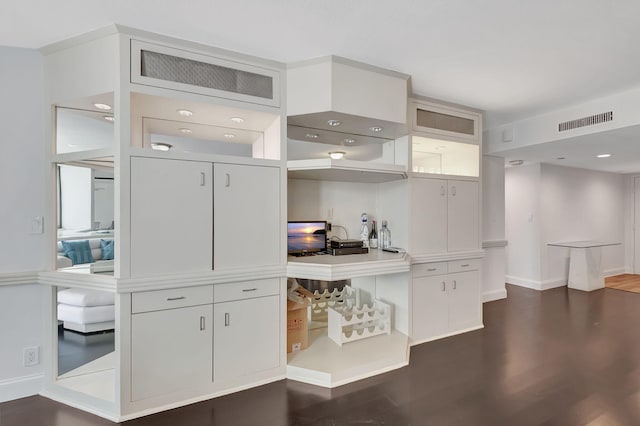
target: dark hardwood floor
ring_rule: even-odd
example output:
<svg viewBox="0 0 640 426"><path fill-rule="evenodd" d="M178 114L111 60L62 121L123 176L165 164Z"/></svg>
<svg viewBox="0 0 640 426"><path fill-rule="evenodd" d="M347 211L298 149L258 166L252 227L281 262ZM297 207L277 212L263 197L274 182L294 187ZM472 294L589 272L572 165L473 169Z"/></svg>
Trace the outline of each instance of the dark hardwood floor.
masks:
<svg viewBox="0 0 640 426"><path fill-rule="evenodd" d="M485 329L413 347L409 367L331 390L288 381L283 381L189 406L126 422L128 426L159 425L203 426L208 425L491 425L640 425L640 326L640 294L604 289L588 293L560 288L540 292L507 285L509 299L484 304ZM0 404L0 426L52 425L107 425L112 423L41 397L32 397Z"/></svg>

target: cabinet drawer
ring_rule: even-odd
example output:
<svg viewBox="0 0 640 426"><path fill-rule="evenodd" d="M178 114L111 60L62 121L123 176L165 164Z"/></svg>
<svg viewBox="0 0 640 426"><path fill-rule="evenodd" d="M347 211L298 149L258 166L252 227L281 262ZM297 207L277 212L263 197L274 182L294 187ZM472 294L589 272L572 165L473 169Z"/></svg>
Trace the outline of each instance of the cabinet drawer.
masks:
<svg viewBox="0 0 640 426"><path fill-rule="evenodd" d="M479 270L482 263L482 259L467 259L463 260L453 261L448 262L448 272L451 273L468 271L473 270Z"/></svg>
<svg viewBox="0 0 640 426"><path fill-rule="evenodd" d="M214 294L214 301L215 303L246 299L265 296L275 295L279 295L279 281L276 277L272 279L269 279L231 283L225 284L215 285Z"/></svg>
<svg viewBox="0 0 640 426"><path fill-rule="evenodd" d="M444 274L448 272L447 266L447 262L433 262L435 263L430 263L416 264L412 266L412 275L414 278L419 277L435 275Z"/></svg>
<svg viewBox="0 0 640 426"><path fill-rule="evenodd" d="M132 293L132 314L167 309L179 308L189 306L193 306L213 303L213 287L210 285L206 286L189 287L172 289L141 292Z"/></svg>

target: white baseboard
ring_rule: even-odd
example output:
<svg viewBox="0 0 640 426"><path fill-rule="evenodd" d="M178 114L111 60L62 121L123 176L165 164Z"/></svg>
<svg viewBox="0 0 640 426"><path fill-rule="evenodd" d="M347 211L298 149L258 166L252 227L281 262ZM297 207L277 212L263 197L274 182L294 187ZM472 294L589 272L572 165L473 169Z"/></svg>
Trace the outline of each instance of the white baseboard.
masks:
<svg viewBox="0 0 640 426"><path fill-rule="evenodd" d="M488 292L484 292L482 296L482 302L484 303L493 301L507 298L507 294L506 289L499 289L497 290L490 291Z"/></svg>
<svg viewBox="0 0 640 426"><path fill-rule="evenodd" d="M507 275L505 279L507 283L519 286L536 290L542 291L567 285L566 279L561 278L542 281L534 280L511 276Z"/></svg>
<svg viewBox="0 0 640 426"><path fill-rule="evenodd" d="M26 397L36 395L42 390L43 384L43 374L37 374L35 375L31 375L8 380L0 381L0 402L4 402Z"/></svg>
<svg viewBox="0 0 640 426"><path fill-rule="evenodd" d="M614 268L603 271L604 277L609 277L617 275L619 275L627 273L633 273L631 272L627 272L626 268L624 267L620 267L618 268Z"/></svg>

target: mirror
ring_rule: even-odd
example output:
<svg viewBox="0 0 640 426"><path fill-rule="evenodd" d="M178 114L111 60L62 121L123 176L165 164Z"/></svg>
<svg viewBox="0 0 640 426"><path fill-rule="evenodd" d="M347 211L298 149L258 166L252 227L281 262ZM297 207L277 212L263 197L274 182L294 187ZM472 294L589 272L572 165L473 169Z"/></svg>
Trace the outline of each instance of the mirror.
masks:
<svg viewBox="0 0 640 426"><path fill-rule="evenodd" d="M113 114L109 112L95 111L58 107L56 109L56 152L59 154L107 148L113 147L114 141Z"/></svg>
<svg viewBox="0 0 640 426"><path fill-rule="evenodd" d="M57 384L78 391L103 399L113 401L115 397L115 389L113 385L115 370L115 294L109 292L76 288L66 288L58 287L56 293L57 331Z"/></svg>

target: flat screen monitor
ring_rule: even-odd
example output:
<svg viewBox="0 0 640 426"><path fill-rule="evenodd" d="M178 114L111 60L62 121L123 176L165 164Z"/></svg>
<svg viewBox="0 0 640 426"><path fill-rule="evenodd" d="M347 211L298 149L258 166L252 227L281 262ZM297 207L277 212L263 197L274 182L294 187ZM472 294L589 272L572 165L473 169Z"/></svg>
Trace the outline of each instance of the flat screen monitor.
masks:
<svg viewBox="0 0 640 426"><path fill-rule="evenodd" d="M289 221L287 230L288 244L288 254L293 255L301 255L320 252L326 250L326 235L327 221Z"/></svg>

